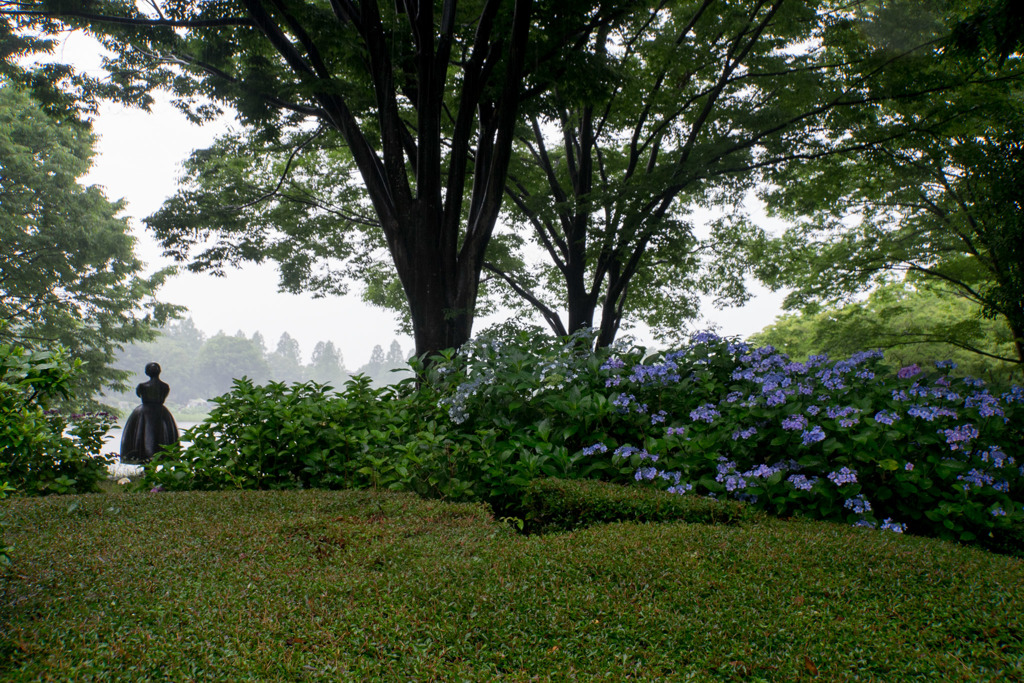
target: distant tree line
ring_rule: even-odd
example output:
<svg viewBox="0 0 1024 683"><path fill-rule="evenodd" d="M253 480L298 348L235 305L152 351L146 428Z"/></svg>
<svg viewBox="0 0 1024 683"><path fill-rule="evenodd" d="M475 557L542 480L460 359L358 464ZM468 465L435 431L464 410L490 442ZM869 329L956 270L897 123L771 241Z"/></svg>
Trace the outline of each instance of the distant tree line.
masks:
<svg viewBox="0 0 1024 683"><path fill-rule="evenodd" d="M220 332L208 337L188 318L165 325L156 340L126 346L117 358L116 367L136 373L136 381L144 381L143 368L148 362L157 361L162 367L161 378L171 386L170 404L182 407L204 402L229 390L234 379L245 376L259 383L274 381L290 383L310 380L339 388L351 375L362 374L371 378L375 384L384 384L396 381L407 375L391 371L407 367L407 360L398 341L394 339L386 353L381 345L375 345L368 362L354 370L347 369L341 353L331 340L318 342L312 352L309 363L304 363L299 342L285 331L274 348L269 349L261 333L256 332L249 337L240 331L233 335ZM135 403L134 385L127 392L107 397L114 403Z"/></svg>

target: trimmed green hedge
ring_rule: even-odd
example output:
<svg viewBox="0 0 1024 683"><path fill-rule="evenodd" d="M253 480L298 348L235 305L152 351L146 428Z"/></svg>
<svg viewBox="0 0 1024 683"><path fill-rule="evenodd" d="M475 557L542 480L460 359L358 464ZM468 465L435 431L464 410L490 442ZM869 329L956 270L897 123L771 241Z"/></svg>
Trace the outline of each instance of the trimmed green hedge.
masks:
<svg viewBox="0 0 1024 683"><path fill-rule="evenodd" d="M526 528L531 533L582 528L596 524L614 522L647 522L678 521L708 524L730 524L752 519L756 513L748 506L736 501L722 501L706 497L679 495L644 487L627 486L592 480L567 480L551 478L533 480L526 488L523 500Z"/></svg>
<svg viewBox="0 0 1024 683"><path fill-rule="evenodd" d="M493 521L484 505L425 501L413 495L350 490L118 493L103 495L19 497L3 501L13 565L0 575L0 681L508 681L1000 681L1024 681L1024 562L952 543L806 520L784 521L768 517L756 524L627 523L598 525L572 533L522 536Z"/></svg>

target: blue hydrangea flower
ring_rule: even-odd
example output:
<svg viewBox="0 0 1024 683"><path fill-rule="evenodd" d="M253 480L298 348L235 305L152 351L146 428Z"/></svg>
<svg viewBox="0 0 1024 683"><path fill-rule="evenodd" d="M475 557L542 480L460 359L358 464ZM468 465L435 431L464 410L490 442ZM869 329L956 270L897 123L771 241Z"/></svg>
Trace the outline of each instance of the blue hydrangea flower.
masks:
<svg viewBox="0 0 1024 683"><path fill-rule="evenodd" d="M618 457L627 458L631 456L632 454L640 452L640 449L632 446L625 445L619 447L615 450L613 455Z"/></svg>
<svg viewBox="0 0 1024 683"><path fill-rule="evenodd" d="M967 398L964 403L965 408L977 408L981 417L992 417L994 416L1003 417L1004 413L999 404L999 399L985 392L979 392Z"/></svg>
<svg viewBox="0 0 1024 683"><path fill-rule="evenodd" d="M837 419L846 417L857 414L860 412L857 408L850 406L829 406L826 410L826 414L831 419Z"/></svg>
<svg viewBox="0 0 1024 683"><path fill-rule="evenodd" d="M792 474L786 480L793 485L797 490L810 491L819 478L813 476L809 478L803 474Z"/></svg>
<svg viewBox="0 0 1024 683"><path fill-rule="evenodd" d="M602 443L596 443L590 446L589 446L582 449L583 455L588 456L594 455L600 453L605 453L609 450L606 445Z"/></svg>
<svg viewBox="0 0 1024 683"><path fill-rule="evenodd" d="M826 436L820 425L816 425L809 430L804 430L802 433L802 441L803 445L807 445L824 440Z"/></svg>
<svg viewBox="0 0 1024 683"><path fill-rule="evenodd" d="M951 450L964 450L971 441L979 436L978 430L972 424L962 424L953 429L938 430L938 433L945 435L947 444L949 444Z"/></svg>
<svg viewBox="0 0 1024 683"><path fill-rule="evenodd" d="M782 428L789 431L802 430L807 426L808 422L807 418L799 414L792 414L785 418L784 418L781 424Z"/></svg>
<svg viewBox="0 0 1024 683"><path fill-rule="evenodd" d="M634 476L637 481L645 480L650 481L654 479L658 476L658 470L653 467L642 467L638 468Z"/></svg>
<svg viewBox="0 0 1024 683"><path fill-rule="evenodd" d="M714 419L720 416L720 413L713 404L707 403L690 412L690 419L696 421L703 421L707 423L712 423Z"/></svg>
<svg viewBox="0 0 1024 683"><path fill-rule="evenodd" d="M993 484L995 480L993 476L979 469L973 468L967 473L957 475L957 480L963 482L962 489L968 492L975 489L982 489Z"/></svg>
<svg viewBox="0 0 1024 683"><path fill-rule="evenodd" d="M831 472L826 477L837 486L841 486L847 484L852 484L857 483L857 474L855 470L852 470L846 467L842 467L840 470Z"/></svg>
<svg viewBox="0 0 1024 683"><path fill-rule="evenodd" d="M691 345L704 344L712 344L721 341L721 337L714 333L709 331L704 331L696 334L691 337Z"/></svg>
<svg viewBox="0 0 1024 683"><path fill-rule="evenodd" d="M893 411L881 410L874 415L874 420L880 424L891 425L900 419L899 415Z"/></svg>
<svg viewBox="0 0 1024 683"><path fill-rule="evenodd" d="M621 369L625 367L625 363L622 359L615 357L610 357L599 369L603 371L617 370Z"/></svg>
<svg viewBox="0 0 1024 683"><path fill-rule="evenodd" d="M891 518L886 518L881 525L880 530L885 530L900 534L904 533L906 529L906 524L895 522L893 522Z"/></svg>
<svg viewBox="0 0 1024 683"><path fill-rule="evenodd" d="M862 515L873 510L869 502L864 495L858 495L849 499L844 502L844 507L851 510L856 514Z"/></svg>
<svg viewBox="0 0 1024 683"><path fill-rule="evenodd" d="M745 440L757 433L756 427L750 427L743 430L737 430L733 432L732 437L734 441L742 439Z"/></svg>

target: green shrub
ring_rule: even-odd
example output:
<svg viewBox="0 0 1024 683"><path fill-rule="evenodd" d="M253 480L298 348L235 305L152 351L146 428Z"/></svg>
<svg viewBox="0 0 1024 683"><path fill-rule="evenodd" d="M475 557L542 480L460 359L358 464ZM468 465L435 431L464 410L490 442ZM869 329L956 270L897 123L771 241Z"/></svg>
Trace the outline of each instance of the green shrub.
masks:
<svg viewBox="0 0 1024 683"><path fill-rule="evenodd" d="M55 493L77 493L94 491L106 477L109 459L100 454L104 435L113 423L113 416L101 413L67 415L59 411L47 409L55 399L66 397L81 363L68 360L63 350L47 351L29 351L21 347L0 344L0 478L20 492L32 495Z"/></svg>
<svg viewBox="0 0 1024 683"><path fill-rule="evenodd" d="M532 481L525 489L523 497L523 511L528 531L572 530L600 523L630 521L643 522L679 521L704 524L735 523L753 518L753 509L737 501L721 501L710 498L693 496L679 496L645 487L621 485L591 480L566 480L546 478Z"/></svg>
<svg viewBox="0 0 1024 683"><path fill-rule="evenodd" d="M430 402L410 384L372 388L369 378L358 376L348 381L341 392L315 382L258 386L247 379L236 380L232 391L213 400L215 406L205 421L183 434L182 442L165 448L146 468L142 486L182 490L328 488L374 488L415 492L425 497L458 500L484 500L486 483L477 478L473 460L468 454L473 438L455 444L447 437L448 427L436 403Z"/></svg>

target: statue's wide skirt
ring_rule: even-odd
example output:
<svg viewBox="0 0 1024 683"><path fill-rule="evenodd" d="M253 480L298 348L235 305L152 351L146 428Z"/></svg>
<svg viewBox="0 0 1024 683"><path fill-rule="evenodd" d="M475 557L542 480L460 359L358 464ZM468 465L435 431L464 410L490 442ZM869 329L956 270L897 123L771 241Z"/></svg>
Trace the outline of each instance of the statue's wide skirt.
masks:
<svg viewBox="0 0 1024 683"><path fill-rule="evenodd" d="M149 462L161 447L178 442L178 429L173 417L166 407L161 404L143 404L135 408L126 421L123 429L120 452L121 462L128 464L143 464Z"/></svg>

